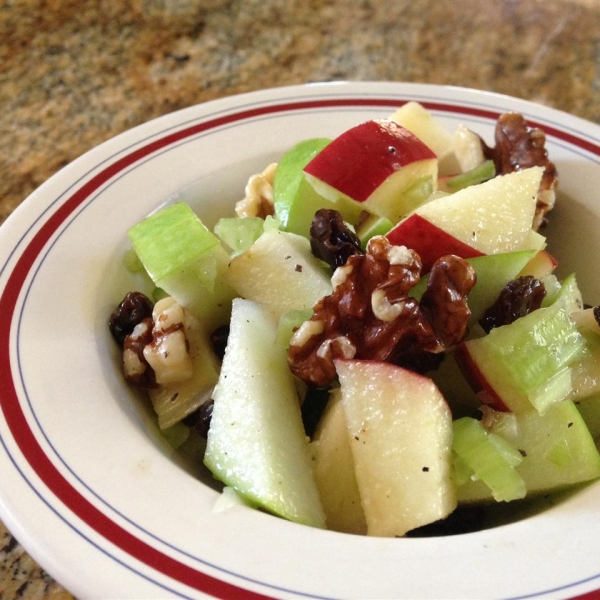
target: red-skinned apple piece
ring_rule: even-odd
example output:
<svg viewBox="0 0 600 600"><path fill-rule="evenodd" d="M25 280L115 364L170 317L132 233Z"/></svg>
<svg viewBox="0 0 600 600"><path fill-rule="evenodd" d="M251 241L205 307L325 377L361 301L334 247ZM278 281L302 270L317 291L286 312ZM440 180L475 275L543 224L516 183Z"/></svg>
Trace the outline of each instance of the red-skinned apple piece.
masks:
<svg viewBox="0 0 600 600"><path fill-rule="evenodd" d="M355 360L339 360L334 363L340 379L342 398L360 498L367 525L367 535L392 537L404 535L408 531L446 517L456 508L455 489L451 475L452 414L443 396L430 379L405 369L387 363Z"/></svg>
<svg viewBox="0 0 600 600"><path fill-rule="evenodd" d="M414 250L419 254L423 264L423 272L429 272L433 264L442 256L453 254L465 259L485 256L483 253L459 240L419 215L415 213L400 223L386 235L390 243L400 246L402 245Z"/></svg>
<svg viewBox="0 0 600 600"><path fill-rule="evenodd" d="M342 196L363 204L367 209L395 223L427 198L415 199L413 194L408 200L403 198L404 192L421 181L431 178L431 189L435 188L437 177L437 155L410 131L392 120L370 120L349 130L337 138L312 159L304 169L307 179L320 194L335 202Z"/></svg>
<svg viewBox="0 0 600 600"><path fill-rule="evenodd" d="M455 353L457 358L456 362L460 370L475 392L478 399L484 404L489 406L495 410L502 412L511 412L483 374L476 363L472 358L464 341L456 348Z"/></svg>
<svg viewBox="0 0 600 600"><path fill-rule="evenodd" d="M540 279L552 273L557 266L558 262L547 250L540 250L527 264L519 274L518 276L530 275L538 279Z"/></svg>

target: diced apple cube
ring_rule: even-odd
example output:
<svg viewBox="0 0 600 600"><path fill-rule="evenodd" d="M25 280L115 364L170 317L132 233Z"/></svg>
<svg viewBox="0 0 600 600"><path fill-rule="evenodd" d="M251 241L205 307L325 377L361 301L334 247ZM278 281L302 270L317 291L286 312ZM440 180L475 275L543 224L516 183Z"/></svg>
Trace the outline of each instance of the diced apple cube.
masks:
<svg viewBox="0 0 600 600"><path fill-rule="evenodd" d="M320 261L312 254L309 241L305 238L295 234L273 230L268 230L246 251L232 260L226 275L227 282L240 296L260 303L269 308L278 319L284 314L292 310L311 309L318 300L332 293L331 276Z"/></svg>
<svg viewBox="0 0 600 600"><path fill-rule="evenodd" d="M391 243L412 248L421 256L425 264L429 266L439 257L453 253L463 258L530 249L539 249L539 235L533 239L531 234L533 218L535 212L537 192L543 171L542 167L533 167L523 171L511 173L430 201L421 206L389 232L387 236Z"/></svg>
<svg viewBox="0 0 600 600"><path fill-rule="evenodd" d="M395 223L427 199L428 195L434 190L437 182L437 158L434 152L407 129L391 119L368 121L350 129L334 140L312 159L304 169L307 179L319 194L335 202L344 199L350 199L372 213L385 217ZM416 193L417 187L423 191L421 195Z"/></svg>

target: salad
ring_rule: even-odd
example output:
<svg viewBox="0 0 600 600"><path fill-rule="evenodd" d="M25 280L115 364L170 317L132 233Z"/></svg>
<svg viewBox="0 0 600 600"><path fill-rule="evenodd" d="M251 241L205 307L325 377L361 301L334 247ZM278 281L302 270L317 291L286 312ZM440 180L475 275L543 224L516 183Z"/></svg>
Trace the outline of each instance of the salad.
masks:
<svg viewBox="0 0 600 600"><path fill-rule="evenodd" d="M448 132L420 105L410 101L388 118L362 122L333 139L304 139L248 181L244 198L210 231L185 203L167 205L130 229L126 266L142 278L144 291L132 290L110 315L109 328L122 350L124 378L149 398L161 432L176 450L203 463L223 486L223 494L297 523L349 533L391 537L461 531L483 526L479 516L498 506L514 506L600 478L600 308L584 304L574 274L560 281L554 273L558 258L547 253L543 227L555 203L558 175L546 151L544 133L528 126L521 115L509 112L498 119L493 147L464 126Z"/></svg>

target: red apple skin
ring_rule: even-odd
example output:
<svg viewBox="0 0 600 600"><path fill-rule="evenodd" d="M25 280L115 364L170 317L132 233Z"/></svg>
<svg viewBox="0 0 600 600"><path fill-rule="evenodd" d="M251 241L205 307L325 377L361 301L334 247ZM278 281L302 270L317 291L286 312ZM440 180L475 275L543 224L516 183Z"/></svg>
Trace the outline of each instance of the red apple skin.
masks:
<svg viewBox="0 0 600 600"><path fill-rule="evenodd" d="M392 120L372 120L361 124L349 130L337 138L313 158L304 169L305 173L311 175L359 202L365 202L369 197L386 179L406 165L423 160L437 159L435 153L411 132Z"/></svg>
<svg viewBox="0 0 600 600"><path fill-rule="evenodd" d="M389 232L386 236L391 244L405 246L417 252L422 260L424 273L429 272L434 263L441 257L452 254L464 259L479 257L485 255L474 247L469 246L417 214L412 214Z"/></svg>
<svg viewBox="0 0 600 600"><path fill-rule="evenodd" d="M552 273L555 269L558 263L558 261L549 253L545 250L540 250L523 269L520 275L531 275L539 279Z"/></svg>
<svg viewBox="0 0 600 600"><path fill-rule="evenodd" d="M455 349L455 357L457 365L467 381L471 386L482 403L487 405L497 411L506 412L511 412L483 374L475 360L473 358L466 344L463 342Z"/></svg>

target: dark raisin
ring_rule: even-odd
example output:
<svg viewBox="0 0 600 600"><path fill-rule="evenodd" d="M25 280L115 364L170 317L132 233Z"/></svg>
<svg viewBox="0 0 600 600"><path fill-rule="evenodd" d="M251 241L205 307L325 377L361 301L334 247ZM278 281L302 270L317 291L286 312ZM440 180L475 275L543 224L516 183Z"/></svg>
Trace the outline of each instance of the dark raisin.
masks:
<svg viewBox="0 0 600 600"><path fill-rule="evenodd" d="M221 360L223 360L228 339L230 329L229 325L224 325L219 327L211 333L210 339L213 350L217 357Z"/></svg>
<svg viewBox="0 0 600 600"><path fill-rule="evenodd" d="M416 538L419 537L434 537L464 534L480 530L485 525L485 507L471 506L460 507L445 519L422 526L407 533L406 537Z"/></svg>
<svg viewBox="0 0 600 600"><path fill-rule="evenodd" d="M153 303L143 294L135 291L127 294L109 318L109 328L114 338L120 346L123 346L126 337L131 334L136 326L147 318L152 318Z"/></svg>
<svg viewBox="0 0 600 600"><path fill-rule="evenodd" d="M197 415L197 421L195 425L196 429L201 437L206 439L209 431L211 422L214 405L214 400L211 399L206 402L196 411Z"/></svg>
<svg viewBox="0 0 600 600"><path fill-rule="evenodd" d="M214 404L214 400L210 399L199 407L199 408L182 419L183 424L191 428L195 428L200 436L206 440L210 426Z"/></svg>
<svg viewBox="0 0 600 600"><path fill-rule="evenodd" d="M301 409L302 418L306 435L311 438L319 421L327 403L329 396L329 390L326 389L309 386L303 403Z"/></svg>
<svg viewBox="0 0 600 600"><path fill-rule="evenodd" d="M599 326L600 326L600 305L593 308L593 314L596 321Z"/></svg>
<svg viewBox="0 0 600 600"><path fill-rule="evenodd" d="M510 282L504 287L495 303L487 310L479 322L487 334L494 328L509 324L539 308L546 294L545 286L541 281L532 276L523 276Z"/></svg>
<svg viewBox="0 0 600 600"><path fill-rule="evenodd" d="M345 265L348 258L353 255L364 254L359 239L343 220L342 215L336 210L322 209L317 211L313 220L310 231L310 240L312 252L316 257L327 263L333 268Z"/></svg>

